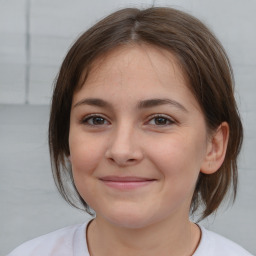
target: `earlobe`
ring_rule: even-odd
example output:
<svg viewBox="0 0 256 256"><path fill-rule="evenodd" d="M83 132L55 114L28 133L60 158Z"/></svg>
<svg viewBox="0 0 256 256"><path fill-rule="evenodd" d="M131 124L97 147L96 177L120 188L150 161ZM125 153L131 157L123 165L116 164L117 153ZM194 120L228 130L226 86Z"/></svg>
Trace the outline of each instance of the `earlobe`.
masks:
<svg viewBox="0 0 256 256"><path fill-rule="evenodd" d="M72 162L71 156L70 155L67 157L70 162Z"/></svg>
<svg viewBox="0 0 256 256"><path fill-rule="evenodd" d="M229 135L229 126L227 122L223 122L217 129L213 134L210 139L207 146L207 150L205 158L201 166L201 172L207 174L211 174L217 171L221 166L224 161L226 153L228 143Z"/></svg>

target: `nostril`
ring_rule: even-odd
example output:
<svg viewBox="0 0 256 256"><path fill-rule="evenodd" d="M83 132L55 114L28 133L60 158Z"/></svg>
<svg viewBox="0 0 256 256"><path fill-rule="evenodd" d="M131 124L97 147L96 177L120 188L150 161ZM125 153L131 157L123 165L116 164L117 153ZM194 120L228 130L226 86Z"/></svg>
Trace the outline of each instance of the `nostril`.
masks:
<svg viewBox="0 0 256 256"><path fill-rule="evenodd" d="M135 150L131 148L126 148L125 150L123 149L110 147L106 152L105 155L106 159L108 159L109 163L116 164L120 166L131 165L136 163L143 159L143 155L141 151L139 150Z"/></svg>
<svg viewBox="0 0 256 256"><path fill-rule="evenodd" d="M116 161L112 158L109 158L109 161L114 162Z"/></svg>
<svg viewBox="0 0 256 256"><path fill-rule="evenodd" d="M136 159L132 158L134 159L126 159L128 160L122 159L108 158L108 160L112 163L114 163L120 166L123 166L135 163L136 161Z"/></svg>
<svg viewBox="0 0 256 256"><path fill-rule="evenodd" d="M134 162L136 160L134 159L128 159L127 162Z"/></svg>

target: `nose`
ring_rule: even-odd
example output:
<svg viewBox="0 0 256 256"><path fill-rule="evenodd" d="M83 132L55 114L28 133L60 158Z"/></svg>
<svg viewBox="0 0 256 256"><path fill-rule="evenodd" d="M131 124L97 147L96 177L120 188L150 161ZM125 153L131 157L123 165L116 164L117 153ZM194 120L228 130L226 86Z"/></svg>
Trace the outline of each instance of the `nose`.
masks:
<svg viewBox="0 0 256 256"><path fill-rule="evenodd" d="M143 152L141 147L140 146L140 141L138 137L138 135L133 127L130 127L130 128L126 125L127 126L119 127L111 136L110 142L105 154L107 159L113 163L114 163L119 166L128 166L136 164L140 162L143 158Z"/></svg>

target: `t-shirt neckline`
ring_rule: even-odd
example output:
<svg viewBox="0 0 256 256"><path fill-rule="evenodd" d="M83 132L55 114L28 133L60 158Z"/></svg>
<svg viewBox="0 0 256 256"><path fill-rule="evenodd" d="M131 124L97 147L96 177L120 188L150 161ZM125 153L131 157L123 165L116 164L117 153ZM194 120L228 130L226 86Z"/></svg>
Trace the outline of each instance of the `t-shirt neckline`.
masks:
<svg viewBox="0 0 256 256"><path fill-rule="evenodd" d="M79 227L75 233L74 238L73 244L74 246L74 256L90 256L88 248L88 241L87 236L88 228L93 219L92 219L87 222L83 224ZM195 251L192 256L198 256L202 255L203 251L203 248L206 246L203 244L207 242L207 239L205 239L205 229L200 224L194 223L199 227L200 231L200 239L197 247Z"/></svg>

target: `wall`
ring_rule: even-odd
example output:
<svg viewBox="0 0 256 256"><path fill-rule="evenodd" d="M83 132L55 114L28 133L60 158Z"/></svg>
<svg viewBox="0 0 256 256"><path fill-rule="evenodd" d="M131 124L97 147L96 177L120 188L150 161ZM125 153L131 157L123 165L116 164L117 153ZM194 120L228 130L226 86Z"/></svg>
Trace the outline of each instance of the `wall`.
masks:
<svg viewBox="0 0 256 256"><path fill-rule="evenodd" d="M66 225L83 221L89 217L68 206L60 197L56 191L51 177L47 145L47 126L52 85L63 57L73 41L79 34L103 16L116 9L125 6L148 7L153 1L97 0L93 1L79 0L0 0L0 164L0 203L1 207L0 216L0 255L3 255L22 242ZM201 19L212 28L223 44L229 54L235 73L237 96L245 129L245 143L240 157L239 168L240 179L238 196L236 204L228 210L221 209L216 217L210 218L204 222L207 227L222 234L239 243L256 255L255 233L256 221L256 191L255 186L256 174L255 170L256 162L255 152L256 138L254 134L256 127L256 28L256 2L252 0L239 1L225 0L170 0L168 1L154 1L155 5L170 5L193 14Z"/></svg>

